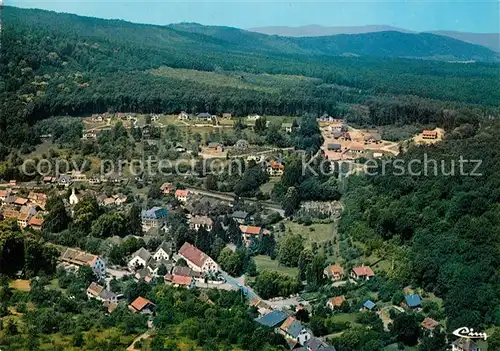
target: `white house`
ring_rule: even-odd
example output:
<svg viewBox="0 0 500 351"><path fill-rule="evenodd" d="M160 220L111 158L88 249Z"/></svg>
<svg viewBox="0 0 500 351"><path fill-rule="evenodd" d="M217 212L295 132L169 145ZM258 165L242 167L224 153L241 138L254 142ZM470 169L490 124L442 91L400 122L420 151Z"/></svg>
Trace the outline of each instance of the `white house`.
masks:
<svg viewBox="0 0 500 351"><path fill-rule="evenodd" d="M145 249L141 247L140 249L135 252L132 256L131 260L128 263L128 268L133 271L137 269L135 268L142 267L146 267L148 262L151 258L151 254Z"/></svg>
<svg viewBox="0 0 500 351"><path fill-rule="evenodd" d="M172 248L170 244L164 241L157 249L153 255L153 258L158 261L159 260L167 260L171 257Z"/></svg>
<svg viewBox="0 0 500 351"><path fill-rule="evenodd" d="M310 338L311 340L311 335L303 325L293 317L288 317L279 328L278 332L285 336L285 338L290 339L298 343L303 346Z"/></svg>
<svg viewBox="0 0 500 351"><path fill-rule="evenodd" d="M87 289L87 297L90 299L94 299L105 302L105 301L109 302L116 303L118 302L118 298L117 295L94 282L92 282Z"/></svg>
<svg viewBox="0 0 500 351"><path fill-rule="evenodd" d="M180 257L184 258L188 265L191 269L197 272L214 272L219 271L219 267L217 263L211 258L206 254L191 244L185 242L180 249L178 253Z"/></svg>

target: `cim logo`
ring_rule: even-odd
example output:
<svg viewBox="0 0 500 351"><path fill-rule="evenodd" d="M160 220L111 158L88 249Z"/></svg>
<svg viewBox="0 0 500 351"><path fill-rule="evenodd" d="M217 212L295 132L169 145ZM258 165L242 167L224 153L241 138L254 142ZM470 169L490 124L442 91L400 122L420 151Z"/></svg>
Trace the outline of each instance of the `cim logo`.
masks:
<svg viewBox="0 0 500 351"><path fill-rule="evenodd" d="M461 327L452 332L454 333L453 334L459 337L471 339L482 339L487 340L488 335L485 333L478 332L474 332L474 329L466 327Z"/></svg>

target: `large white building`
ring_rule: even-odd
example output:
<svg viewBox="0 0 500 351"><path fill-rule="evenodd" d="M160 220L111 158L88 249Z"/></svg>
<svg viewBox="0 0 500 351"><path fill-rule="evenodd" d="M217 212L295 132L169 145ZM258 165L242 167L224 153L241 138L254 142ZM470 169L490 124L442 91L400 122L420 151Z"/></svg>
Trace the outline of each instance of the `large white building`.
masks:
<svg viewBox="0 0 500 351"><path fill-rule="evenodd" d="M219 271L219 267L217 263L213 259L193 245L186 242L180 249L178 253L181 257L185 259L189 267L193 270L197 272L214 272Z"/></svg>

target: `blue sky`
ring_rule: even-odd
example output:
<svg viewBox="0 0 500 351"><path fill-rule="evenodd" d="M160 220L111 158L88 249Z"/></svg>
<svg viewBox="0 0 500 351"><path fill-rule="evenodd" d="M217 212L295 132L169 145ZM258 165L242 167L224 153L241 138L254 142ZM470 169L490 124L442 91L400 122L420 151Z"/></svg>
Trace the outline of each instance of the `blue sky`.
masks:
<svg viewBox="0 0 500 351"><path fill-rule="evenodd" d="M30 8L39 8L96 17L122 19L134 22L158 24L162 25L185 21L211 25L223 25L244 28L281 25L294 26L313 24L329 26L390 25L417 31L434 30L453 30L473 32L500 32L500 5L498 0L476 1L463 1L459 0L441 1L422 0L418 1L382 1L368 0L360 1L352 0L337 1L333 0L292 2L280 0L274 1L252 0L213 1L201 0L144 0L100 0L3 0L6 5Z"/></svg>

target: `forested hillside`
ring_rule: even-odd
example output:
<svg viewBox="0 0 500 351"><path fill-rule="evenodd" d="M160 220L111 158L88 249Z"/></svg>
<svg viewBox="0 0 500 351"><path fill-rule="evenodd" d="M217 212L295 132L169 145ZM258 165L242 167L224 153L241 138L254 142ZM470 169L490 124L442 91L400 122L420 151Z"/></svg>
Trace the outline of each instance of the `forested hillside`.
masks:
<svg viewBox="0 0 500 351"><path fill-rule="evenodd" d="M500 143L496 135L500 124L488 122L477 130L469 125L457 129L441 144L425 147L415 147L401 157L407 165L410 160L430 160L425 174L423 166L413 168L415 173L422 172L420 176L402 174L394 167L387 168L385 175L367 176L352 179L346 197L346 206L341 222L340 229L344 240L354 243L362 242L366 250L383 252L386 257L393 260L395 266L391 277L402 285L411 284L418 286L443 298L445 312L448 318L448 329L452 330L465 325L476 328L483 328L492 324L500 325L500 278L498 268L500 264L500 219L499 215ZM481 160L480 168L474 169L477 161L464 163L464 175L460 174L459 158L466 160ZM434 163L438 166L434 174Z"/></svg>
<svg viewBox="0 0 500 351"><path fill-rule="evenodd" d="M231 112L236 115L255 113L274 115L301 115L306 112L320 114L326 112L342 116L360 124L429 123L450 127L496 113L496 104L500 95L498 65L485 63L468 65L415 60L386 59L382 60L372 57L338 57L336 41L341 40L347 45L361 45L362 40L332 39L326 46L324 37L309 41L303 38L277 38L230 28L184 24L164 27L82 17L39 10L27 10L5 7L3 13L1 70L2 80L0 115L0 139L9 147L37 141L29 127L38 119L60 114L79 115L110 110L148 112L208 111L212 113ZM419 56L413 50L430 52L413 37L405 38L405 46L411 46L410 53L401 45L392 47L402 40L387 32L380 38L369 37L366 42L381 41L372 56L386 55ZM441 46L447 53L466 52L476 55L485 49L430 35L425 41L435 49ZM184 79L183 74L159 74L158 67L182 68L215 73L217 80ZM366 114L354 114L349 104L365 104L370 111ZM6 151L2 146L0 154L3 158ZM273 74L272 84L266 79ZM362 49L371 50L368 44Z"/></svg>

